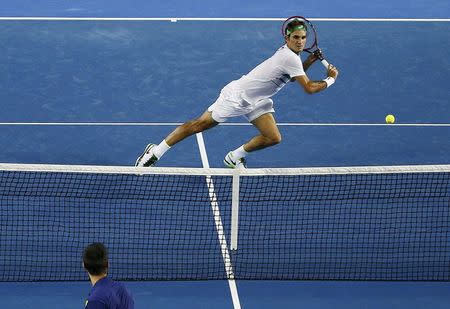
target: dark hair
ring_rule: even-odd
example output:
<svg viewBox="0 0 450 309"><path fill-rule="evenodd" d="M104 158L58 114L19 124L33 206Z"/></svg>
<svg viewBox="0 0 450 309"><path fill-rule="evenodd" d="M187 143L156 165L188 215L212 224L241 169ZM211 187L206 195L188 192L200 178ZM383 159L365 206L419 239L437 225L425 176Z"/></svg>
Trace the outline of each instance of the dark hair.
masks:
<svg viewBox="0 0 450 309"><path fill-rule="evenodd" d="M85 248L83 255L83 260L84 268L92 275L98 275L105 274L108 268L108 253L106 247L101 243L92 243Z"/></svg>
<svg viewBox="0 0 450 309"><path fill-rule="evenodd" d="M297 19L295 19L288 23L285 29L285 35L289 36L290 34L296 30L299 30L296 28L300 28L303 27L306 32L307 30L307 26L304 21Z"/></svg>

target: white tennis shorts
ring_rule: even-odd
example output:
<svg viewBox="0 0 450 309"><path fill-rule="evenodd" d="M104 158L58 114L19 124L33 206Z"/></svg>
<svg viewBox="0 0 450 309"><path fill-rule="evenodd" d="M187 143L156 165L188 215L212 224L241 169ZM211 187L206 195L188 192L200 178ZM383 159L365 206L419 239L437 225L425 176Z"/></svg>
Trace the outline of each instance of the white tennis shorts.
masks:
<svg viewBox="0 0 450 309"><path fill-rule="evenodd" d="M274 113L273 102L271 98L260 100L253 104L251 104L242 99L232 99L228 98L221 94L217 100L210 106L208 107L208 111L212 112L212 118L219 123L227 121L230 118L239 116L243 116L250 122L256 119L262 115L268 113Z"/></svg>

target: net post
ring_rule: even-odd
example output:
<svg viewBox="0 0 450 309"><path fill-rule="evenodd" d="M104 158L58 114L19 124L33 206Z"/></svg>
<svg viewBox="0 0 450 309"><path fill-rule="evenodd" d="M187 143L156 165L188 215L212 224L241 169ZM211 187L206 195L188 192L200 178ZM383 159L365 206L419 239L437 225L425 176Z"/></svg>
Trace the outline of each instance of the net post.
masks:
<svg viewBox="0 0 450 309"><path fill-rule="evenodd" d="M238 169L237 171L233 173L232 184L232 202L231 225L231 250L237 250L238 234L239 209L239 194L240 177Z"/></svg>

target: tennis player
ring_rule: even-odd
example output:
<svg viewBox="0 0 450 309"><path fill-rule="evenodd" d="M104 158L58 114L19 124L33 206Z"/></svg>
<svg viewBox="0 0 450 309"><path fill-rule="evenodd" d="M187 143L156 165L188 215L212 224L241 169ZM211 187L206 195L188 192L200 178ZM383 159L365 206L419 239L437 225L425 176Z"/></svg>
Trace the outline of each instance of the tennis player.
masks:
<svg viewBox="0 0 450 309"><path fill-rule="evenodd" d="M222 89L217 100L198 118L187 122L178 127L165 138L159 145L148 144L143 153L136 161L135 166L152 166L174 145L193 134L207 130L232 117L243 116L258 129L259 134L235 150L228 152L223 163L230 168L245 168L246 164L245 158L249 153L280 143L281 135L273 115L274 111L271 97L279 91L290 81L297 81L308 94L320 92L333 84L338 76L338 69L332 65L328 67L326 79L319 81L313 81L309 79L305 72L319 57L320 50L312 54L302 63L299 55L305 47L307 35L307 28L303 21L294 19L286 26L285 37L285 45L278 49L275 54L257 66L250 72L239 79L231 82Z"/></svg>
<svg viewBox="0 0 450 309"><path fill-rule="evenodd" d="M107 271L109 266L106 246L100 243L93 243L85 248L83 255L83 266L88 273L91 282L93 286L86 301L85 306L86 309L134 309L134 301L131 295L122 283L116 282L107 277Z"/></svg>

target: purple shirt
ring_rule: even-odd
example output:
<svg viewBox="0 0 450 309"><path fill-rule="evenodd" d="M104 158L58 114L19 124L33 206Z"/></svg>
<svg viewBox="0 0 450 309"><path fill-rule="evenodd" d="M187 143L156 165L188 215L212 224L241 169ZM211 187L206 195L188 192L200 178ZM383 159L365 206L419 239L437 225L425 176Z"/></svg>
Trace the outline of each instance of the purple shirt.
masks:
<svg viewBox="0 0 450 309"><path fill-rule="evenodd" d="M106 276L95 283L90 292L87 299L85 309L134 309L134 301L130 293L125 287L122 283L113 281Z"/></svg>

